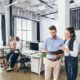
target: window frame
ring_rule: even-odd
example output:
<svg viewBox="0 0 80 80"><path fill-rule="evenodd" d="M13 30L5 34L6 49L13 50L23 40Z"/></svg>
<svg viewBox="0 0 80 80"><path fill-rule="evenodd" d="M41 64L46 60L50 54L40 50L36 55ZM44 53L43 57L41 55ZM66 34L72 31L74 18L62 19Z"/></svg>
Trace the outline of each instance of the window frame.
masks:
<svg viewBox="0 0 80 80"><path fill-rule="evenodd" d="M18 30L21 30L21 39L23 42L28 41L32 41L32 35L31 33L31 40L28 40L27 35L28 37L27 32L30 31L32 33L32 24L31 25L31 30L29 29L27 29L27 27L24 29L23 28L23 21L25 20L26 24L25 26L27 26L28 20L29 21L32 23L32 21L33 20L24 19L24 18L15 17L16 19L16 36L18 36L17 33ZM21 29L17 28L17 22L18 24L17 20L18 20L21 19L21 24L20 22L21 26ZM26 31L26 40L23 40L23 32Z"/></svg>

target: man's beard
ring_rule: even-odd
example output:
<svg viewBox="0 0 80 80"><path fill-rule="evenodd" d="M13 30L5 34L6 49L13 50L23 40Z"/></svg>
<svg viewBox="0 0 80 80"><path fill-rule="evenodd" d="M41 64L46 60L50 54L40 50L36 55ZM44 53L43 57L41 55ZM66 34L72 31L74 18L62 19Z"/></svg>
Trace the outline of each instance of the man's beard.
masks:
<svg viewBox="0 0 80 80"><path fill-rule="evenodd" d="M57 36L55 35L56 36L52 36L52 38L56 39Z"/></svg>

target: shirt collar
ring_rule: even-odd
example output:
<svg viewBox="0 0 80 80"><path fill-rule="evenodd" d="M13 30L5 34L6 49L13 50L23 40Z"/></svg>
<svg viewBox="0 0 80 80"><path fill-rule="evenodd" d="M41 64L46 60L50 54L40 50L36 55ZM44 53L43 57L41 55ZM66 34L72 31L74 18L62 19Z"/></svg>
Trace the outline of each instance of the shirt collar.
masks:
<svg viewBox="0 0 80 80"><path fill-rule="evenodd" d="M53 38L53 40L57 40L58 39L57 35L56 38L51 37L51 41Z"/></svg>
<svg viewBox="0 0 80 80"><path fill-rule="evenodd" d="M68 41L69 43L70 40L70 38L65 41Z"/></svg>

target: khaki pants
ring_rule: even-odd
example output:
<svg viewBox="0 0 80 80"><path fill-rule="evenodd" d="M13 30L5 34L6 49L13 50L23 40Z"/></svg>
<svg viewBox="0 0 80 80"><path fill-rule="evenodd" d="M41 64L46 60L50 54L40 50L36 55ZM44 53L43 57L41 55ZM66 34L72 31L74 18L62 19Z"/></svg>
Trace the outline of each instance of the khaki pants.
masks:
<svg viewBox="0 0 80 80"><path fill-rule="evenodd" d="M59 76L60 69L61 65L61 60L53 61L47 59L46 58L44 62L45 66L45 80L51 80L51 76L53 71L53 75L54 79L52 80L58 80Z"/></svg>

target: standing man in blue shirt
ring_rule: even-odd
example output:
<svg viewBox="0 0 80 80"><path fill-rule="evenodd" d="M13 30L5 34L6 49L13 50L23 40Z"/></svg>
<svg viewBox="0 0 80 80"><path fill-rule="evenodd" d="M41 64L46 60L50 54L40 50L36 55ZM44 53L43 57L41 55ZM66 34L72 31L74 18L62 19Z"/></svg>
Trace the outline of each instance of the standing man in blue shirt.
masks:
<svg viewBox="0 0 80 80"><path fill-rule="evenodd" d="M57 55L50 53L54 51L54 52L59 50L60 46L62 46L64 43L64 41L60 38L57 36L57 31L55 26L53 25L49 27L49 31L51 36L48 38L46 40L44 44L44 48L46 52L45 66L45 80L51 80L51 76L53 71L53 75L54 79L52 80L58 80L59 76L60 69L61 65L61 59L59 58L63 55Z"/></svg>

